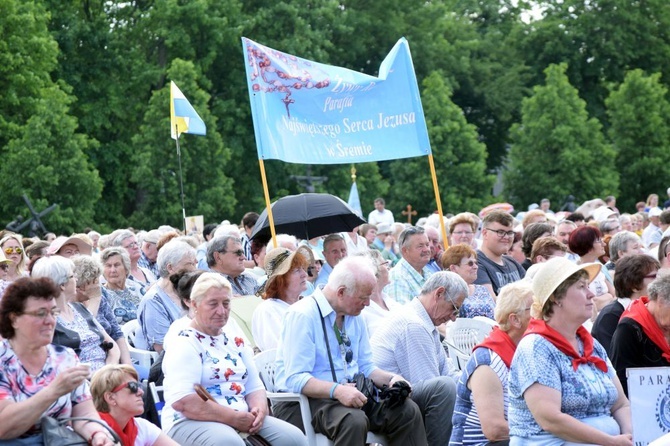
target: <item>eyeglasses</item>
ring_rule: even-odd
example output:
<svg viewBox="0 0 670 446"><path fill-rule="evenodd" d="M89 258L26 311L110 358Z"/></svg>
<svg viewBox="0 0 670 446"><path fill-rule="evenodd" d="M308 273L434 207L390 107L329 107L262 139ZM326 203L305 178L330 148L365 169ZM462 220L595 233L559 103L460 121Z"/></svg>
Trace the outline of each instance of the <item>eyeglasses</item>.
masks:
<svg viewBox="0 0 670 446"><path fill-rule="evenodd" d="M464 263L461 263L461 266L465 267L466 266L473 267L477 265L477 261L473 260L470 260Z"/></svg>
<svg viewBox="0 0 670 446"><path fill-rule="evenodd" d="M453 232L452 235L466 236L470 236L474 234L474 232L470 231L455 231L457 232Z"/></svg>
<svg viewBox="0 0 670 446"><path fill-rule="evenodd" d="M125 249L134 248L138 247L140 245L136 242L132 242L127 245L124 246Z"/></svg>
<svg viewBox="0 0 670 446"><path fill-rule="evenodd" d="M451 304L453 308L452 314L454 314L458 317L459 313L460 315L461 306L457 306L457 305L454 300L450 297L448 297L448 299Z"/></svg>
<svg viewBox="0 0 670 446"><path fill-rule="evenodd" d="M241 249L239 249L235 251L228 251L224 249L219 252L223 254L227 253L231 253L238 257L241 257L245 255L244 251Z"/></svg>
<svg viewBox="0 0 670 446"><path fill-rule="evenodd" d="M500 239L507 237L509 238L514 237L514 231L494 230L495 229L485 228L488 231L494 232Z"/></svg>
<svg viewBox="0 0 670 446"><path fill-rule="evenodd" d="M21 254L23 251L23 249L19 247L7 247L9 248L4 248L4 251L6 255L10 255L13 253Z"/></svg>
<svg viewBox="0 0 670 446"><path fill-rule="evenodd" d="M0 264L0 269L2 269L4 271L8 271L9 267L9 265L5 263L1 263L3 264Z"/></svg>
<svg viewBox="0 0 670 446"><path fill-rule="evenodd" d="M351 342L346 333L341 333L341 337L342 343L341 341L340 346L343 351L346 346L346 350L344 353L344 358L345 360L348 364L352 362L353 358L353 353L350 347L351 347Z"/></svg>
<svg viewBox="0 0 670 446"><path fill-rule="evenodd" d="M137 394L140 388L140 383L136 381L130 381L121 384L113 389L111 392L114 393L118 392L123 389L127 387L131 394Z"/></svg>
<svg viewBox="0 0 670 446"><path fill-rule="evenodd" d="M42 320L46 319L49 315L56 319L61 313L61 310L55 307L50 310L43 308L39 310L28 312L22 312L21 314L25 315L29 315Z"/></svg>

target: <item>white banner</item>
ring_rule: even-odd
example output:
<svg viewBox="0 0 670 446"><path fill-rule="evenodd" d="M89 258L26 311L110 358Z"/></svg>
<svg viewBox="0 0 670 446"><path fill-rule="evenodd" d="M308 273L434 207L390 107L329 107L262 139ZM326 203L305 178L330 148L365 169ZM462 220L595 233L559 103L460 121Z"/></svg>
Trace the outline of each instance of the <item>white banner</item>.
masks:
<svg viewBox="0 0 670 446"><path fill-rule="evenodd" d="M646 446L653 441L670 432L670 367L656 367L652 368L627 368L628 390L631 406L633 430L633 442L635 446Z"/></svg>

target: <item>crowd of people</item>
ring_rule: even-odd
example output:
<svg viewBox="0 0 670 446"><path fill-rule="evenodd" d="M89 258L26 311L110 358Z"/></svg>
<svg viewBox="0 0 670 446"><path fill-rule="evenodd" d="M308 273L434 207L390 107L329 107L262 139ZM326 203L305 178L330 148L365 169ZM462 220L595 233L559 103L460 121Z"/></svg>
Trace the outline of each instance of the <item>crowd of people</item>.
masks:
<svg viewBox="0 0 670 446"><path fill-rule="evenodd" d="M41 445L40 420L44 415L62 419L73 416L102 419L121 437L123 445L191 445L244 444L243 434L259 435L272 445L307 445L301 409L296 402L269 402L253 356L259 352L275 351L275 389L307 396L313 429L338 445L365 444L368 431L384 436L388 445L633 445L626 368L670 366L670 210L658 208L658 196L650 196L634 214L619 213L614 197L592 201L573 212L552 212L547 199L514 216L506 209L492 209L481 215L468 212L444 217L444 235L438 214L419 219L416 225L398 223L379 197L365 224L350 231L301 240L290 234L250 237L259 214L247 212L239 226L228 222L206 225L199 234L185 234L167 226L140 232L127 227L104 235L93 230L37 241L3 230L0 241L0 444ZM461 371L444 346L455 318L483 318L496 328L474 348ZM131 357L135 350L153 352L159 359L150 377L163 384L165 404L159 424L143 419L145 391ZM74 421L71 427L94 446L112 445L112 438L98 424ZM132 346L122 331L127 323L137 324ZM377 404L364 388L373 384L383 395ZM390 393L403 398L381 402Z"/></svg>

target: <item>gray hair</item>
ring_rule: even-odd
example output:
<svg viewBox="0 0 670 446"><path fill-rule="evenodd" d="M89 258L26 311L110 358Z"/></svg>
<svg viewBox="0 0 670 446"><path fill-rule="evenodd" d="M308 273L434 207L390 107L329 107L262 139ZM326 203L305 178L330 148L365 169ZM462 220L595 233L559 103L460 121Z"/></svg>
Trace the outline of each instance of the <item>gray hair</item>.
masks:
<svg viewBox="0 0 670 446"><path fill-rule="evenodd" d="M59 286L63 285L67 283L70 275L74 269L74 264L70 259L60 256L41 257L33 267L31 277L36 278L45 277L50 279Z"/></svg>
<svg viewBox="0 0 670 446"><path fill-rule="evenodd" d="M350 293L353 291L366 275L369 274L376 281L377 268L372 259L360 256L353 256L342 259L333 269L328 279L327 288L336 290L340 287L344 287Z"/></svg>
<svg viewBox="0 0 670 446"><path fill-rule="evenodd" d="M136 235L131 231L127 229L122 229L124 230L119 230L114 236L113 240L111 241L110 246L122 246L124 240L125 240Z"/></svg>
<svg viewBox="0 0 670 446"><path fill-rule="evenodd" d="M210 267L214 266L216 262L214 256L215 252L220 252L226 249L228 244L229 240L233 240L233 242L242 243L238 236L232 235L222 235L224 236L215 237L209 241L207 248L207 253L206 257L208 266Z"/></svg>
<svg viewBox="0 0 670 446"><path fill-rule="evenodd" d="M621 231L613 236L610 240L609 245L610 260L615 263L620 259L618 251L625 251L629 242L636 242L641 243L641 240L639 236L633 232L629 231Z"/></svg>
<svg viewBox="0 0 670 446"><path fill-rule="evenodd" d="M440 271L431 275L422 287L420 294L425 295L429 294L441 287L445 287L445 299L454 301L461 296L468 297L468 286L464 279L456 273L449 271Z"/></svg>
<svg viewBox="0 0 670 446"><path fill-rule="evenodd" d="M157 258L157 264L159 271L160 278L168 277L170 273L167 268L168 265L175 265L181 261L185 257L189 255L195 258L196 254L196 250L190 245L184 241L173 239L168 242L159 250Z"/></svg>
<svg viewBox="0 0 670 446"><path fill-rule="evenodd" d="M84 255L80 255L72 258L74 266L74 274L77 281L77 285L78 287L89 284L95 281L95 279L99 278L102 273L102 268L99 261L94 258L95 257Z"/></svg>
<svg viewBox="0 0 670 446"><path fill-rule="evenodd" d="M606 219L600 223L600 228L601 233L605 234L613 230L617 225L621 225L619 219Z"/></svg>
<svg viewBox="0 0 670 446"><path fill-rule="evenodd" d="M424 234L425 230L420 227L413 226L403 230L400 235L398 239L398 243L401 248L405 248L409 243L410 237L419 234Z"/></svg>
<svg viewBox="0 0 670 446"><path fill-rule="evenodd" d="M502 287L496 301L496 305L494 311L494 317L501 330L507 332L510 328L508 319L511 314L521 314L526 308L528 298L534 298L531 281L522 280L508 284Z"/></svg>
<svg viewBox="0 0 670 446"><path fill-rule="evenodd" d="M101 261L103 265L113 256L120 256L121 260L126 272L126 277L130 276L131 269L131 265L129 256L127 252L124 248L115 246L103 250L100 256Z"/></svg>
<svg viewBox="0 0 670 446"><path fill-rule="evenodd" d="M648 293L650 301L658 301L664 304L670 304L670 275L664 275L659 277L649 284L647 288Z"/></svg>
<svg viewBox="0 0 670 446"><path fill-rule="evenodd" d="M208 291L213 288L216 289L225 289L232 294L232 287L229 281L225 277L218 273L208 272L204 272L196 280L191 290L191 299L193 302L200 303Z"/></svg>

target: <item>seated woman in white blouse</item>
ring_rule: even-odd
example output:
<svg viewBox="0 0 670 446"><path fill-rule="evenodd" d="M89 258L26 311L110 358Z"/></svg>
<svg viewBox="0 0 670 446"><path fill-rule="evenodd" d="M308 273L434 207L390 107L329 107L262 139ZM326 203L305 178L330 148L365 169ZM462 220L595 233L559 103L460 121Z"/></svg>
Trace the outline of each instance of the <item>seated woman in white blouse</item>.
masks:
<svg viewBox="0 0 670 446"><path fill-rule="evenodd" d="M276 348L278 339L280 334L285 313L289 306L298 301L308 287L308 278L307 269L314 261L311 249L301 245L295 252L283 247L270 249L265 256L265 269L267 273L267 281L261 290L264 301L255 309L252 318L252 335L257 347L262 351Z"/></svg>

